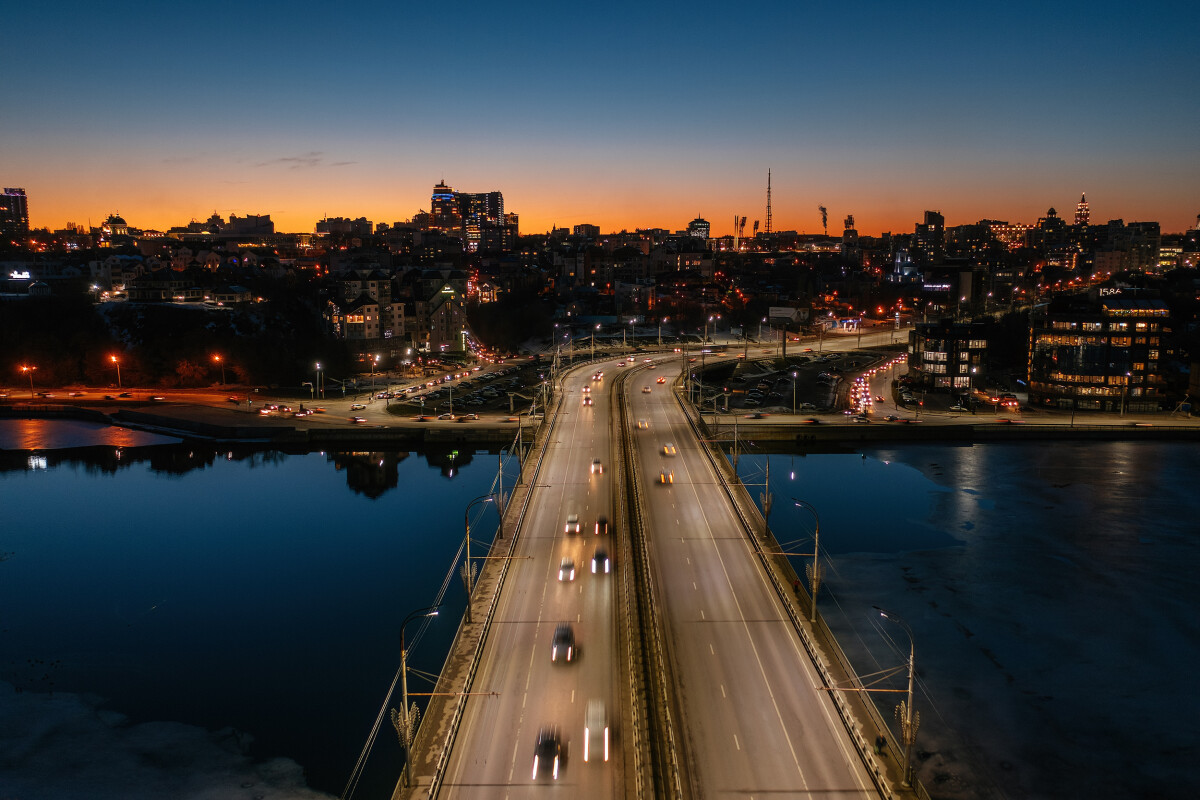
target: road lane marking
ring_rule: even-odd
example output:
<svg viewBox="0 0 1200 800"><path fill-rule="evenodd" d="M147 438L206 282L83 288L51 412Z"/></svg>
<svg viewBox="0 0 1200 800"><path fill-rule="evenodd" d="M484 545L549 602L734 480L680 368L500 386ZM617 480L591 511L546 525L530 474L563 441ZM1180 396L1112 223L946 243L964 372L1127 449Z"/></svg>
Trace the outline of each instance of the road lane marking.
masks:
<svg viewBox="0 0 1200 800"><path fill-rule="evenodd" d="M715 655L715 650L711 642L710 642L709 646L710 652L710 654ZM724 690L722 686L722 692L724 695Z"/></svg>
<svg viewBox="0 0 1200 800"><path fill-rule="evenodd" d="M740 743L736 734L734 734L733 737L735 744L736 748L740 751Z"/></svg>
<svg viewBox="0 0 1200 800"><path fill-rule="evenodd" d="M695 581L693 581L693 589L698 591L698 589L697 585Z"/></svg>
<svg viewBox="0 0 1200 800"><path fill-rule="evenodd" d="M726 692L725 688L723 684L720 684L720 688L721 692L723 698L727 698Z"/></svg>

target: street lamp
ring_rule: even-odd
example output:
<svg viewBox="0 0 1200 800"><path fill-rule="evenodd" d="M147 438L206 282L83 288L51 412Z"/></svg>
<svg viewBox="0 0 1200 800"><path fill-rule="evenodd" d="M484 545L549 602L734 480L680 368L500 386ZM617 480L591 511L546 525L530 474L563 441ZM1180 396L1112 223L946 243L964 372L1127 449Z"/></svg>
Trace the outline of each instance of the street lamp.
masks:
<svg viewBox="0 0 1200 800"><path fill-rule="evenodd" d="M22 365L20 368L21 372L27 374L29 378L31 395L32 400L35 396L33 382L33 372L37 370L38 366Z"/></svg>
<svg viewBox="0 0 1200 800"><path fill-rule="evenodd" d="M1124 417L1126 413L1127 403L1128 389L1131 377L1131 372L1126 372L1126 380L1123 385L1120 417Z"/></svg>
<svg viewBox="0 0 1200 800"><path fill-rule="evenodd" d="M321 382L321 365L318 361L315 366L316 368L316 381L317 395L323 398L324 396L324 388Z"/></svg>
<svg viewBox="0 0 1200 800"><path fill-rule="evenodd" d="M222 357L218 354L213 354L213 360L221 367L222 380L221 382L223 386L226 384L224 363Z"/></svg>
<svg viewBox="0 0 1200 800"><path fill-rule="evenodd" d="M494 501L495 497L491 495L482 495L469 502L464 513L465 539L464 581L467 595L466 617L467 623L471 622L471 607L472 583L470 547L470 522L469 515L471 507L477 503Z"/></svg>
<svg viewBox="0 0 1200 800"><path fill-rule="evenodd" d="M901 626L910 639L910 651L908 661L908 677L907 700L897 705L895 714L901 723L902 740L905 750L902 778L902 787L909 788L912 784L910 772L911 758L911 750L920 721L919 714L915 714L913 708L914 674L914 661L915 647L911 629L903 619L887 612L878 606L873 606L883 618L890 620Z"/></svg>
<svg viewBox="0 0 1200 800"><path fill-rule="evenodd" d="M818 560L819 554L819 517L814 507L806 501L797 500L793 497L793 501L796 506L806 510L813 514L816 524L814 535L814 550L812 563L806 567L806 574L809 580L812 597L810 622L815 623L816 617L817 597L823 572Z"/></svg>
<svg viewBox="0 0 1200 800"><path fill-rule="evenodd" d="M404 630L405 626L416 617L429 617L438 615L438 606L419 609L412 612L405 618L401 625L401 659L402 717L400 734L405 750L405 781L407 785L411 785L411 776L412 744L415 737L415 707L410 711L408 702L406 653Z"/></svg>
<svg viewBox="0 0 1200 800"><path fill-rule="evenodd" d="M116 355L110 355L110 361L115 365L118 381L118 389L122 388L120 373L119 360Z"/></svg>
<svg viewBox="0 0 1200 800"><path fill-rule="evenodd" d="M796 387L798 372L793 371L792 375L793 381L793 415L795 415L797 410L796 407Z"/></svg>
<svg viewBox="0 0 1200 800"><path fill-rule="evenodd" d="M591 360L595 361L595 352L594 335L595 331L600 329L600 325L598 322L590 332L590 338Z"/></svg>

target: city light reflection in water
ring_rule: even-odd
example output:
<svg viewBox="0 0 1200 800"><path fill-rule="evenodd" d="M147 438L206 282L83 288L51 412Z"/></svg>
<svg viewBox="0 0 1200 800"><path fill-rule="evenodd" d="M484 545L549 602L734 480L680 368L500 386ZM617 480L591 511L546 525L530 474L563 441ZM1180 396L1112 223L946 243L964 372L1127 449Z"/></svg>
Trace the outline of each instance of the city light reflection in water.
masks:
<svg viewBox="0 0 1200 800"><path fill-rule="evenodd" d="M410 609L433 603L462 540L462 514L468 500L492 489L498 455L441 447L412 452L299 453L193 445L132 447L124 433L108 429L85 451L0 452L0 608L5 610L0 674L1 704L18 698L99 696L104 710L125 714L134 722L172 721L211 731L233 728L254 739L254 756L284 756L302 764L310 786L336 795L342 789L398 665L398 623ZM464 607L460 582L450 582L442 613L410 654L414 668L437 673ZM390 790L398 773L399 747L390 730L383 730L360 790L371 796ZM471 532L482 551L497 520L488 503ZM56 434L60 442L83 431L71 424ZM515 485L517 466L507 462L505 484ZM432 689L415 676L414 692ZM32 437L40 426L17 428Z"/></svg>

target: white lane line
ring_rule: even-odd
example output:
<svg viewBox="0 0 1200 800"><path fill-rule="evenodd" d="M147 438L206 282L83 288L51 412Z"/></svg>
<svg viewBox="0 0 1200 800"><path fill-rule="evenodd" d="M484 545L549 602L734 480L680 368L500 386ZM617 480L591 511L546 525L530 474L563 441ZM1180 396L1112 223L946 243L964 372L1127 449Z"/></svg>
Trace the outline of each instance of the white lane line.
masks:
<svg viewBox="0 0 1200 800"><path fill-rule="evenodd" d="M733 737L736 748L740 751L740 743L736 734L734 734Z"/></svg>
<svg viewBox="0 0 1200 800"><path fill-rule="evenodd" d="M575 691L576 690L572 689L571 694L571 703L573 704L575 701Z"/></svg>
<svg viewBox="0 0 1200 800"><path fill-rule="evenodd" d="M695 581L693 581L693 589L697 591L699 590Z"/></svg>
<svg viewBox="0 0 1200 800"><path fill-rule="evenodd" d="M720 684L720 688L721 692L723 698L727 698L727 696L725 688L723 684Z"/></svg>
<svg viewBox="0 0 1200 800"><path fill-rule="evenodd" d="M704 610L702 608L700 611L700 616L702 620L706 619Z"/></svg>
<svg viewBox="0 0 1200 800"><path fill-rule="evenodd" d="M715 651L710 641L709 647L710 651L710 654L715 655Z"/></svg>

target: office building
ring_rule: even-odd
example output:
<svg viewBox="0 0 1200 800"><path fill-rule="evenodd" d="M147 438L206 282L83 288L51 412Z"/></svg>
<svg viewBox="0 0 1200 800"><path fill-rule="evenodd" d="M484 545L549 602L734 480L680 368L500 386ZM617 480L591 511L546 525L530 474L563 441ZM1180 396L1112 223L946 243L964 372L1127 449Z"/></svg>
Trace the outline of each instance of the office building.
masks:
<svg viewBox="0 0 1200 800"><path fill-rule="evenodd" d="M1167 400L1162 355L1169 322L1169 309L1162 300L1131 289L1099 288L1086 295L1057 296L1042 313L1033 315L1030 337L1029 405L1036 406L1102 411L1159 411Z"/></svg>
<svg viewBox="0 0 1200 800"><path fill-rule="evenodd" d="M0 198L0 235L16 237L29 235L29 218L26 192L23 188L4 188Z"/></svg>

